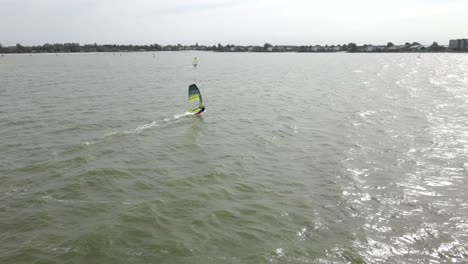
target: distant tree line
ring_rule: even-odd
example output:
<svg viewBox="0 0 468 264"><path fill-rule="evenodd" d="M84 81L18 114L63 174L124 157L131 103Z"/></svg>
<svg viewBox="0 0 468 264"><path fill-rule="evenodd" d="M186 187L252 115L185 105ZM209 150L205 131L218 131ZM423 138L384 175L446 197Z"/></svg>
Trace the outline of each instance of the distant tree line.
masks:
<svg viewBox="0 0 468 264"><path fill-rule="evenodd" d="M273 45L267 42L262 46L244 46L229 44L224 46L221 44L209 46L194 44L196 45L167 45L163 46L158 44L142 45L125 45L109 44L101 45L96 43L80 45L79 43L57 43L51 44L47 43L43 45L33 46L24 46L20 44L7 47L0 44L0 53L58 53L81 52L128 52L151 51L169 51L192 50L201 50L221 52L434 52L453 51L445 47L440 45L436 42L429 46L424 46L417 42L407 42L403 45L396 45L389 41L386 45L375 45L367 44L359 46L355 43L351 43L340 45L327 45L323 46L319 45L303 45L299 46L293 45Z"/></svg>
<svg viewBox="0 0 468 264"><path fill-rule="evenodd" d="M216 46L199 46L198 44L187 47L180 44L163 46L158 44L142 45L127 45L107 44L101 45L96 43L81 45L78 43L57 43L51 44L47 43L43 45L33 46L24 46L20 44L13 46L7 47L0 44L0 53L57 53L80 52L126 52L149 51L172 51L188 49L218 50Z"/></svg>

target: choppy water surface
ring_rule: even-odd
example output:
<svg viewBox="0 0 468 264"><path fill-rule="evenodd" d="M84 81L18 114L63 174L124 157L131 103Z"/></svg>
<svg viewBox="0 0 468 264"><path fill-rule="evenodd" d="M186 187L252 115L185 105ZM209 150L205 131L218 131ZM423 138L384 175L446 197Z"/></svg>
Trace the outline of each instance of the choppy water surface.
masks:
<svg viewBox="0 0 468 264"><path fill-rule="evenodd" d="M466 261L468 255L468 56L461 54L424 54L420 60L416 54L248 54L169 52L151 53L43 55L8 55L0 59L0 263L441 263ZM185 115L187 88L190 83L198 83L208 110L202 117ZM190 63L195 55L199 57L199 68L193 68Z"/></svg>

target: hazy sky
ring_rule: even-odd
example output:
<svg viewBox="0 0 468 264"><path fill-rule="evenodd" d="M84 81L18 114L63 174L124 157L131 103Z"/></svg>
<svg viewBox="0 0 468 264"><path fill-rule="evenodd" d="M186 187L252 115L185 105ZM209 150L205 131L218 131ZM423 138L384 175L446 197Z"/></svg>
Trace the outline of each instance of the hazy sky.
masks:
<svg viewBox="0 0 468 264"><path fill-rule="evenodd" d="M139 44L192 44L196 42L200 44L261 44L268 42L275 44L340 44L354 42L361 44L371 43L378 44L390 41L400 43L416 41L429 44L436 40L441 44L447 44L450 38L468 38L468 0L267 0L174 0L170 1L156 0L0 0L0 42L4 45L13 45L17 43L28 45L61 42Z"/></svg>

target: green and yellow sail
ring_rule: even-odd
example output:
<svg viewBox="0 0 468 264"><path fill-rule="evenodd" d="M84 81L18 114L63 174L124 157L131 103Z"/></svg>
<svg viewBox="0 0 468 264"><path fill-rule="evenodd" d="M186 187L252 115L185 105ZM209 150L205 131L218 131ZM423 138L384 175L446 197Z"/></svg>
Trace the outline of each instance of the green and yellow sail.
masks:
<svg viewBox="0 0 468 264"><path fill-rule="evenodd" d="M191 113L197 113L201 111L203 107L203 103L201 94L198 88L195 84L193 84L189 86L188 95L188 100L189 106L187 111Z"/></svg>

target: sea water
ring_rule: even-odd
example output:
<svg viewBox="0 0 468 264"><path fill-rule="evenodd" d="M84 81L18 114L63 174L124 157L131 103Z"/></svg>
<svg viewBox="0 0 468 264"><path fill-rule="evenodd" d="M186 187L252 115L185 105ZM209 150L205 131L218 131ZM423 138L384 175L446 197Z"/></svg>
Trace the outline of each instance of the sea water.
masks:
<svg viewBox="0 0 468 264"><path fill-rule="evenodd" d="M432 263L464 262L468 256L468 55L464 54L385 54L218 53L188 52L128 53L114 57L112 53L7 55L0 59L0 263ZM207 111L199 117L186 114L188 86L193 83L200 87ZM193 57L198 57L198 67L191 66Z"/></svg>

